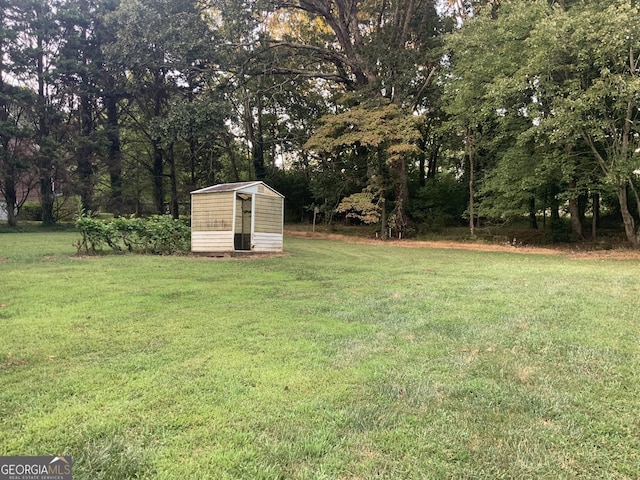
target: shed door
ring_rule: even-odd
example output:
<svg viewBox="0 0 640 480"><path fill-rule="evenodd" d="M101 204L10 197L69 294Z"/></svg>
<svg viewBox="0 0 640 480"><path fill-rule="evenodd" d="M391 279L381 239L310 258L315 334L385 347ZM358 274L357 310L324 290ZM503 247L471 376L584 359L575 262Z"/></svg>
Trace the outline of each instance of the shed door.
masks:
<svg viewBox="0 0 640 480"><path fill-rule="evenodd" d="M234 246L235 250L251 250L251 236L252 202L251 195L245 194L238 194L237 199L237 204L240 208L240 213L237 217L236 222L236 231L234 241Z"/></svg>

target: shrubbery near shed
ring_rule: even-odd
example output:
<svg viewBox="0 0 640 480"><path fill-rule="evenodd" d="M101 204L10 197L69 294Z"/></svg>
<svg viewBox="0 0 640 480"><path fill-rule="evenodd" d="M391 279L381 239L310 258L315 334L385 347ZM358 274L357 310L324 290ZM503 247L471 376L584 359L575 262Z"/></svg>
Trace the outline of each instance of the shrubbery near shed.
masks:
<svg viewBox="0 0 640 480"><path fill-rule="evenodd" d="M187 222L174 219L169 216L154 216L146 218L120 217L109 222L105 222L92 217L90 212L78 216L76 220L76 227L80 233L82 238L75 243L79 253L96 253L106 246L116 252L131 252L157 254L165 254L186 253L190 251L190 229Z"/></svg>

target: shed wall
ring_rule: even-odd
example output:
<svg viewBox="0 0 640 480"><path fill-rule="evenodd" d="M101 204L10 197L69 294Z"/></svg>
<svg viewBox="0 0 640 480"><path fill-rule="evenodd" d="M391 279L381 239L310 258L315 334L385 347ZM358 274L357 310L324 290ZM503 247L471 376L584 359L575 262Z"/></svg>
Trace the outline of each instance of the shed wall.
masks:
<svg viewBox="0 0 640 480"><path fill-rule="evenodd" d="M282 235L283 231L283 198L276 196L270 196L256 195L255 200L255 209L254 213L255 219L254 233L265 233Z"/></svg>
<svg viewBox="0 0 640 480"><path fill-rule="evenodd" d="M234 250L234 245L233 232L220 232L208 231L210 232L196 231L192 230L191 237L191 252L230 252Z"/></svg>
<svg viewBox="0 0 640 480"><path fill-rule="evenodd" d="M254 233L252 239L253 251L258 252L278 252L283 250L283 234L261 233Z"/></svg>
<svg viewBox="0 0 640 480"><path fill-rule="evenodd" d="M269 196L281 198L278 194L269 188L262 184L257 186L257 189L258 193Z"/></svg>
<svg viewBox="0 0 640 480"><path fill-rule="evenodd" d="M192 232L231 232L233 228L233 210L234 192L217 192L219 193L201 194L192 195L192 209L191 220Z"/></svg>

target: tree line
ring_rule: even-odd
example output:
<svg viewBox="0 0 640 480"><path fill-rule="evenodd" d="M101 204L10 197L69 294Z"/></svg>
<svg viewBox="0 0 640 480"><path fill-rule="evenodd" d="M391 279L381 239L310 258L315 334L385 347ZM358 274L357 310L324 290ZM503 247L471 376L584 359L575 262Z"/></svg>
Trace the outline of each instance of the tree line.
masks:
<svg viewBox="0 0 640 480"><path fill-rule="evenodd" d="M77 198L84 211L108 211L115 215L188 214L190 191L214 183L264 179L287 197L287 216L296 221L320 212L327 222L336 217L377 224L382 235L410 235L423 228L467 222L472 234L481 223L528 219L531 229L548 216L553 234L565 235L563 216L575 238L595 237L604 216L620 224L632 246L640 248L638 176L640 155L638 120L640 43L639 6L629 0L49 0L0 0L0 191L12 226L30 191L39 193L43 223L55 224L61 199Z"/></svg>

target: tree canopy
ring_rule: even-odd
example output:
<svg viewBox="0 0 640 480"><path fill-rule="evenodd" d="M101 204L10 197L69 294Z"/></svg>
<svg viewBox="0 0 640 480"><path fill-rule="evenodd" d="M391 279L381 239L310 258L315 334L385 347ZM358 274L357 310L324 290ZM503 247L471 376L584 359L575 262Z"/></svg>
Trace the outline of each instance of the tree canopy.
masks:
<svg viewBox="0 0 640 480"><path fill-rule="evenodd" d="M75 202L85 210L127 214L188 214L190 191L217 182L264 179L287 196L287 217L299 221L318 208L326 219L377 224L382 235L407 235L440 225L468 224L472 234L477 226L524 220L534 229L549 216L554 239L595 237L603 217L622 227L631 246L640 249L640 135L637 122L640 93L640 29L638 5L630 0L484 0L439 2L432 0L0 0L0 193L11 226L17 224L23 204L37 193L43 222L55 223Z"/></svg>

